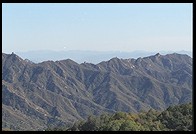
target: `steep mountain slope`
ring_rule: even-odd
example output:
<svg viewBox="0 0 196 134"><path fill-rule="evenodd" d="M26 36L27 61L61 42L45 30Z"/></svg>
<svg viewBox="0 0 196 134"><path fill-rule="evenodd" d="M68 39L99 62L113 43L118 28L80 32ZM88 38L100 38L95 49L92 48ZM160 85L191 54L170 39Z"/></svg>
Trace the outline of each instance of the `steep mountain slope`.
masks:
<svg viewBox="0 0 196 134"><path fill-rule="evenodd" d="M133 59L124 59L114 58L108 61L104 61L98 64L85 63L79 64L69 59L58 61L47 61L36 64L22 59L13 53L11 54L4 54L3 52L2 57L2 127L10 128L14 130L41 130L53 125L73 124L75 120L87 118L89 114L98 115L104 112L110 112L110 113L118 111L131 112L138 112L142 110L148 110L151 108L161 110L165 109L172 104L179 104L193 101L192 100L192 58L186 55L176 54L161 55L159 54L143 58Z"/></svg>

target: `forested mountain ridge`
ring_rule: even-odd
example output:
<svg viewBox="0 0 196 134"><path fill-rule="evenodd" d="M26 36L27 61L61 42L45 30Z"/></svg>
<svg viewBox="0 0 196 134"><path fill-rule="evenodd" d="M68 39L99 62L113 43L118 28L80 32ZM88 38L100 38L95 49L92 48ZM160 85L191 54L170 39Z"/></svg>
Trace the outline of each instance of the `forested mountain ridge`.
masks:
<svg viewBox="0 0 196 134"><path fill-rule="evenodd" d="M121 112L117 112L113 114L103 114L97 117L89 116L87 120L75 122L72 127L67 128L66 126L62 127L49 128L45 130L48 131L193 131L193 112L192 105L193 104L189 103L188 104L184 104L173 106L169 106L166 110L162 111L158 111L151 109L149 111L145 112L141 112L136 114L130 113Z"/></svg>
<svg viewBox="0 0 196 134"><path fill-rule="evenodd" d="M69 59L58 61L47 61L36 64L29 61L25 60L14 54L6 54L2 53L2 126L16 130L42 130L48 127L48 125L52 126L69 124L73 124L74 121L87 118L90 114L95 115L99 115L105 112L112 113L119 111L136 113L142 110L147 111L152 108L154 109L161 110L165 109L171 105L186 103L192 101L192 58L186 55L179 54L173 53L175 54L162 55L158 54L144 58L132 59L125 59L113 58L108 61L104 61L98 64L85 63L79 64Z"/></svg>

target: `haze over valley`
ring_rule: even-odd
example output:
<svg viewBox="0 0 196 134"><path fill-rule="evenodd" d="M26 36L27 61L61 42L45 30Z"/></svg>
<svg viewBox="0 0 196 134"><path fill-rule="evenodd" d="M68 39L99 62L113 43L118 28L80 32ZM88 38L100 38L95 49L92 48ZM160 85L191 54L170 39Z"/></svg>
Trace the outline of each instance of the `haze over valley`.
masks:
<svg viewBox="0 0 196 134"><path fill-rule="evenodd" d="M78 63L88 62L90 63L97 64L103 61L106 61L116 57L124 59L132 58L136 59L140 57L146 57L150 55L154 55L158 52L154 52L142 51L140 50L127 52L123 51L85 51L77 50L61 51L43 50L40 50L38 51L17 52L14 52L18 55L24 59L27 59L33 62L37 63L49 60L53 60L54 61L66 59L71 59ZM183 51L158 51L160 52L159 53L164 55L173 53L186 54L191 57L192 57L192 52L190 51L185 51L181 50Z"/></svg>

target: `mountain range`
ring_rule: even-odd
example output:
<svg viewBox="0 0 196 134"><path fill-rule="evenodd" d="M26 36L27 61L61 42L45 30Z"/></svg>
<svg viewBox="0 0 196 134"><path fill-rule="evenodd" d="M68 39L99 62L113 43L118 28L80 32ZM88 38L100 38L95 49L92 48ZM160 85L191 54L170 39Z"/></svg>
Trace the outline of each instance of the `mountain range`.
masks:
<svg viewBox="0 0 196 134"><path fill-rule="evenodd" d="M127 52L123 51L91 51L73 50L60 51L42 50L38 50L36 51L17 52L15 52L15 53L24 59L28 59L36 63L42 62L47 60L49 59L54 61L59 60L68 59L68 58L73 60L78 63L89 62L94 64L98 64L99 62L106 61L114 57L116 57L124 59L133 58L146 57L150 55L154 55L158 52L154 52L138 50L134 51ZM192 57L192 53L191 51L187 51L181 50L183 51L159 51L159 54L160 53L166 55L164 54L175 53L182 54L186 54L191 57Z"/></svg>
<svg viewBox="0 0 196 134"><path fill-rule="evenodd" d="M30 60L24 59L13 53L9 54L2 53L2 128L9 128L13 130L43 130L49 126L71 125L78 120L85 119L90 115L99 115L103 113L113 113L119 111L137 113L141 111L146 111L150 109L163 110L172 105L187 103L192 101L192 58L185 54L180 54L174 53L165 55L157 54L141 58L134 59L134 58L123 59L115 57L109 60L94 64L86 62L80 64L70 59L55 61L46 61L38 63L31 62Z"/></svg>

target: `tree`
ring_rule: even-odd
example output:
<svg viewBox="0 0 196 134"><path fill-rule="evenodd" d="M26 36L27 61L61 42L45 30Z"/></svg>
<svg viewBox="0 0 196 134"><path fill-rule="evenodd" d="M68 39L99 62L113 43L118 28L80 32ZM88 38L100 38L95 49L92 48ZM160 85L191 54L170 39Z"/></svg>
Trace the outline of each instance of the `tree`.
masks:
<svg viewBox="0 0 196 134"><path fill-rule="evenodd" d="M121 125L120 129L118 130L123 131L139 131L140 129L140 125L135 122L131 120L125 120Z"/></svg>
<svg viewBox="0 0 196 134"><path fill-rule="evenodd" d="M94 118L96 117L90 116L89 116L87 120L81 127L81 131L97 131L99 127L99 123L98 119Z"/></svg>
<svg viewBox="0 0 196 134"><path fill-rule="evenodd" d="M118 113L114 114L112 118L116 120L122 119L126 119L127 115L126 113L122 112L116 112Z"/></svg>

